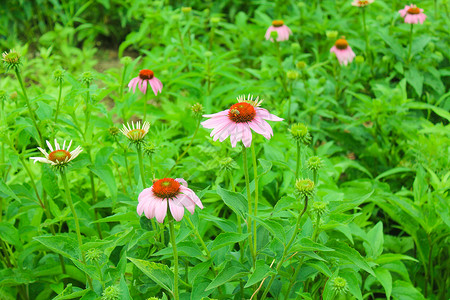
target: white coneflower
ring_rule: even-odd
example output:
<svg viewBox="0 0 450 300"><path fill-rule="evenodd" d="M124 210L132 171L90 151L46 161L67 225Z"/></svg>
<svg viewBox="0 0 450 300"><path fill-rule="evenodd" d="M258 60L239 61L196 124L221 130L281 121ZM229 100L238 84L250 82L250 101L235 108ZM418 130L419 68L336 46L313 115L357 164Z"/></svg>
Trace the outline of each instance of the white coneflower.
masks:
<svg viewBox="0 0 450 300"><path fill-rule="evenodd" d="M70 148L72 144L72 141L70 141L66 150L66 141L64 141L61 148L56 139L55 138L55 147L53 148L49 141L46 141L47 145L50 150L50 154L45 150L39 147L38 148L44 155L46 157L30 157L30 159L33 159L35 164L38 161L44 163L50 164L56 167L65 167L83 151L81 147L79 146L70 152Z"/></svg>
<svg viewBox="0 0 450 300"><path fill-rule="evenodd" d="M127 125L123 124L123 128L119 130L130 140L130 142L139 144L139 143L143 142L145 136L148 132L150 127L150 123L146 121L142 124L142 128L140 122L135 123L135 125L132 121L131 127L128 122Z"/></svg>

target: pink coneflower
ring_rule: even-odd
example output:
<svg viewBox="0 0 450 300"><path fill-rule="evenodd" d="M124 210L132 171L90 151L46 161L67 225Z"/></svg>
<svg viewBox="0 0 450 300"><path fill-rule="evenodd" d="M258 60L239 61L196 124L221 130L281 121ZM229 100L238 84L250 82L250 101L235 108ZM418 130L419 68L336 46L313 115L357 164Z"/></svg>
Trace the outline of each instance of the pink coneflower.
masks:
<svg viewBox="0 0 450 300"><path fill-rule="evenodd" d="M330 50L330 52L334 52L338 60L341 65L347 65L347 64L352 62L355 56L355 54L352 50L347 41L343 37L339 39L338 39L335 44Z"/></svg>
<svg viewBox="0 0 450 300"><path fill-rule="evenodd" d="M368 6L370 4L374 2L374 0L354 0L352 3L353 6L362 7Z"/></svg>
<svg viewBox="0 0 450 300"><path fill-rule="evenodd" d="M286 26L282 20L276 20L272 22L272 26L270 26L267 30L265 35L265 39L273 42L273 38L271 36L271 32L276 31L278 35L277 40L278 42L288 40L290 35L292 32L289 27Z"/></svg>
<svg viewBox="0 0 450 300"><path fill-rule="evenodd" d="M399 11L400 15L404 18L405 23L412 24L416 24L418 23L423 24L427 16L422 12L425 10L418 8L416 5L412 4L410 6L406 5L404 9L400 10Z"/></svg>
<svg viewBox="0 0 450 300"><path fill-rule="evenodd" d="M73 141L70 141L66 150L66 141L64 141L61 148L56 139L55 138L55 147L53 148L49 141L46 141L47 145L51 152L49 153L45 150L39 147L38 148L45 157L30 157L30 159L33 159L35 164L38 161L44 163L50 164L55 167L64 167L66 166L82 152L82 148L79 146L69 153L69 151Z"/></svg>
<svg viewBox="0 0 450 300"><path fill-rule="evenodd" d="M244 95L237 98L238 102L228 109L215 114L207 115L203 115L203 117L212 118L201 123L203 127L214 130L210 133L215 142L218 138L222 143L229 135L232 147L236 146L237 142L242 141L245 147L251 147L252 137L251 129L269 139L273 136L273 131L270 125L264 120L275 121L282 121L283 119L271 114L265 109L259 107L262 101L257 97L254 101L252 96L249 95L247 100Z"/></svg>
<svg viewBox="0 0 450 300"><path fill-rule="evenodd" d="M160 80L155 77L154 76L154 72L150 70L146 69L144 69L139 72L139 76L132 79L131 80L128 85L130 91L133 87L133 93L135 93L136 87L137 86L138 86L142 93L146 94L148 85L150 85L155 95L155 96L162 91L163 85Z"/></svg>
<svg viewBox="0 0 450 300"><path fill-rule="evenodd" d="M195 208L195 204L203 210L203 206L199 198L192 190L187 187L187 183L184 179L178 178L174 179L170 178L165 178L155 181L152 187L144 189L139 195L138 198L139 203L137 207L137 213L141 216L143 212L148 219L155 217L159 223L163 223L167 213L167 207L169 206L171 214L176 221L180 221L184 215L184 207L193 215Z"/></svg>

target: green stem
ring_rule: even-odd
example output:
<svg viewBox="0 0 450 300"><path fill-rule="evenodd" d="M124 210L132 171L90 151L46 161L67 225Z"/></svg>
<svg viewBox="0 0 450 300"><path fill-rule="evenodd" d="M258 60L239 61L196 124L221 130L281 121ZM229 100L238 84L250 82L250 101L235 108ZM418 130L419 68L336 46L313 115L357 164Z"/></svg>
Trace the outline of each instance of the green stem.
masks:
<svg viewBox="0 0 450 300"><path fill-rule="evenodd" d="M125 164L127 175L130 188L132 187L132 182L131 175L128 164L128 158L127 151L126 147L123 147L124 152L124 156Z"/></svg>
<svg viewBox="0 0 450 300"><path fill-rule="evenodd" d="M305 256L302 256L302 257L297 267L296 268L294 275L291 278L289 286L285 295L285 300L288 300L289 298L290 292L292 288L295 283L295 281L297 277L303 263Z"/></svg>
<svg viewBox="0 0 450 300"><path fill-rule="evenodd" d="M184 151L177 159L174 165L172 166L170 170L168 170L165 176L165 177L169 176L171 172L179 162L185 155L187 153L191 146L198 132L201 119L199 118L197 122L197 125L194 133L190 141L190 142Z"/></svg>
<svg viewBox="0 0 450 300"><path fill-rule="evenodd" d="M169 223L170 237L173 251L174 261L174 286L173 295L175 300L179 300L178 289L178 256L175 238L175 234L173 217L169 214Z"/></svg>
<svg viewBox="0 0 450 300"><path fill-rule="evenodd" d="M303 216L307 209L308 203L308 197L305 197L305 203L303 211L299 214L294 230L294 232L283 252L282 258L280 261L277 266L275 275L272 275L271 279L268 284L261 299L261 300L265 299L276 276L281 268L284 261L289 250L297 235L297 233L302 216Z"/></svg>
<svg viewBox="0 0 450 300"><path fill-rule="evenodd" d="M29 177L31 182L32 187L35 192L37 198L39 202L39 204L44 211L46 211L46 208L40 196L32 174L28 166L21 155L19 155L19 158Z"/></svg>
<svg viewBox="0 0 450 300"><path fill-rule="evenodd" d="M283 88L285 93L285 95L289 95L285 77L285 71L283 65L283 64L279 42L275 39L274 38L274 42L276 49L276 53L278 58L280 71L280 79L282 83Z"/></svg>
<svg viewBox="0 0 450 300"><path fill-rule="evenodd" d="M408 64L411 60L411 51L412 45L413 29L413 24L410 24L410 31L409 42L409 46L407 60Z"/></svg>
<svg viewBox="0 0 450 300"><path fill-rule="evenodd" d="M258 190L259 192L258 186L258 182L257 163L256 154L254 144L253 142L251 145L252 158L254 175L255 187L255 191L254 204L255 208L254 212L255 216L257 216L258 206ZM254 250L256 256L257 250L257 233L256 222L253 223L254 243Z"/></svg>
<svg viewBox="0 0 450 300"><path fill-rule="evenodd" d="M148 88L145 94L144 92L143 100L144 98L144 111L143 122L147 121L146 120L147 110L147 96Z"/></svg>
<svg viewBox="0 0 450 300"><path fill-rule="evenodd" d="M101 285L102 285L102 289L105 289L105 285L103 279L103 273L101 268L97 260L94 260L94 262L96 266L100 279Z"/></svg>
<svg viewBox="0 0 450 300"><path fill-rule="evenodd" d="M319 233L320 225L320 215L321 214L317 213L316 218L316 226L315 226L312 238L315 243L316 241Z"/></svg>
<svg viewBox="0 0 450 300"><path fill-rule="evenodd" d="M149 157L150 166L151 178L154 179L155 179L155 176L153 164L153 154L150 154Z"/></svg>
<svg viewBox="0 0 450 300"><path fill-rule="evenodd" d="M300 169L302 164L301 157L301 145L300 141L297 141L297 157L296 168L295 179L298 179Z"/></svg>
<svg viewBox="0 0 450 300"><path fill-rule="evenodd" d="M208 259L211 258L211 254L202 238L199 233L198 229L194 225L190 219L188 215L186 218L185 218L191 227L198 240L199 240L205 252Z"/></svg>
<svg viewBox="0 0 450 300"><path fill-rule="evenodd" d="M42 148L45 144L40 131L38 127L36 119L27 95L26 90L23 83L20 73L18 69L19 68L15 68L15 73L20 85L24 95L24 97L26 101L30 116L32 120L34 126L38 134L40 141L40 145Z"/></svg>
<svg viewBox="0 0 450 300"><path fill-rule="evenodd" d="M313 175L314 185L317 186L318 178L318 172L317 170L313 170Z"/></svg>
<svg viewBox="0 0 450 300"><path fill-rule="evenodd" d="M88 83L87 82L86 87L87 89L85 103L86 101L86 105L85 116L86 114L85 123L85 131L84 129L85 138L86 140L86 134L89 126L90 120L90 93L89 88L90 90L90 84Z"/></svg>
<svg viewBox="0 0 450 300"><path fill-rule="evenodd" d="M79 221L77 214L72 201L71 194L67 178L66 173L64 169L61 169L60 172L62 179L64 187L66 200L69 206L73 216L76 228L77 239L79 248L81 252L81 256L83 264L86 265L85 257L84 252L82 246L83 245L80 228ZM91 289L93 288L92 283L92 279L88 276L90 275L86 274Z"/></svg>
<svg viewBox="0 0 450 300"><path fill-rule="evenodd" d="M62 81L59 81L59 92L58 96L56 112L55 117L55 124L57 124L57 121L60 108L60 104L62 92Z"/></svg>
<svg viewBox="0 0 450 300"><path fill-rule="evenodd" d="M127 65L124 65L124 67L122 73L120 84L119 90L119 94L121 102L122 102L123 96L123 89L125 78L126 73ZM124 119L125 121L125 118Z"/></svg>
<svg viewBox="0 0 450 300"><path fill-rule="evenodd" d="M251 216L253 215L253 211L251 195L249 177L248 167L247 156L246 148L243 144L242 149L243 159L245 179L247 195L248 204L248 208L249 214L247 220L247 230L250 235L248 239L249 243L250 252L253 259L253 267L255 267L256 259L256 255L255 250L253 245L252 232L252 223Z"/></svg>
<svg viewBox="0 0 450 300"><path fill-rule="evenodd" d="M368 35L366 24L366 19L365 15L366 11L366 7L364 7L363 6L362 11L363 27L364 31L366 46L366 56L368 61L371 68L371 70L373 66L371 56L369 40Z"/></svg>

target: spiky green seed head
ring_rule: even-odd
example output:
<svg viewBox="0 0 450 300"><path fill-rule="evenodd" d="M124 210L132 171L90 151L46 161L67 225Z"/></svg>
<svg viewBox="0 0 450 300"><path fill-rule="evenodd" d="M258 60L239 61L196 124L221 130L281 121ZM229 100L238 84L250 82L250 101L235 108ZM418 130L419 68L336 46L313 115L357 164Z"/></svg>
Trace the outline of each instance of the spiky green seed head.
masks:
<svg viewBox="0 0 450 300"><path fill-rule="evenodd" d="M120 290L118 286L110 286L104 289L101 299L102 300L119 300L120 298Z"/></svg>
<svg viewBox="0 0 450 300"><path fill-rule="evenodd" d="M87 72L82 73L80 77L80 81L84 84L86 85L86 86L91 84L94 78L93 74L91 72L87 71Z"/></svg>
<svg viewBox="0 0 450 300"><path fill-rule="evenodd" d="M59 83L63 82L65 73L65 70L61 68L57 69L53 72L53 79L57 82Z"/></svg>
<svg viewBox="0 0 450 300"><path fill-rule="evenodd" d="M302 197L303 198L307 198L305 197L311 198L314 194L315 189L315 185L313 181L309 179L297 179L295 186L298 192Z"/></svg>
<svg viewBox="0 0 450 300"><path fill-rule="evenodd" d="M288 70L286 74L287 74L287 78L290 80L295 80L297 79L299 75L297 71L292 70Z"/></svg>
<svg viewBox="0 0 450 300"><path fill-rule="evenodd" d="M326 212L327 208L327 203L325 202L319 201L315 201L312 206L312 211L317 214L322 215Z"/></svg>
<svg viewBox="0 0 450 300"><path fill-rule="evenodd" d="M291 44L291 48L293 51L297 51L301 49L301 47L299 43L293 43Z"/></svg>
<svg viewBox="0 0 450 300"><path fill-rule="evenodd" d="M195 104L191 106L191 111L192 111L195 118L201 118L201 117L203 113L203 108L202 104L198 103L195 103Z"/></svg>
<svg viewBox="0 0 450 300"><path fill-rule="evenodd" d="M336 39L338 35L338 31L326 31L326 35L328 39L333 40L335 40Z"/></svg>
<svg viewBox="0 0 450 300"><path fill-rule="evenodd" d="M310 144L311 140L311 136L307 127L307 126L302 123L295 123L297 124L293 124L289 130L293 138L298 141L306 145Z"/></svg>
<svg viewBox="0 0 450 300"><path fill-rule="evenodd" d="M117 136L120 132L120 131L117 127L113 126L114 127L110 127L108 130L110 135L114 137L115 136Z"/></svg>
<svg viewBox="0 0 450 300"><path fill-rule="evenodd" d="M296 67L301 70L304 70L302 69L306 68L307 65L306 62L302 61L300 61L296 63Z"/></svg>
<svg viewBox="0 0 450 300"><path fill-rule="evenodd" d="M332 284L332 288L335 292L336 293L343 293L345 294L349 289L347 283L347 282L344 278L340 277L337 277L333 279Z"/></svg>
<svg viewBox="0 0 450 300"><path fill-rule="evenodd" d="M221 20L221 18L219 17L212 17L210 21L211 21L212 24L218 24Z"/></svg>
<svg viewBox="0 0 450 300"><path fill-rule="evenodd" d="M128 56L125 56L120 59L120 63L125 66L127 66L132 63L133 59L132 58Z"/></svg>
<svg viewBox="0 0 450 300"><path fill-rule="evenodd" d="M158 147L152 143L150 142L149 142L145 144L143 149L145 154L148 156L150 156L152 155L157 151Z"/></svg>
<svg viewBox="0 0 450 300"><path fill-rule="evenodd" d="M5 51L2 55L2 59L4 66L5 67L7 71L11 69L17 69L20 67L21 63L21 55L16 50L12 49L9 53Z"/></svg>
<svg viewBox="0 0 450 300"><path fill-rule="evenodd" d="M88 261L92 261L94 262L97 261L97 263L100 259L103 253L100 249L96 248L91 248L86 251L86 260Z"/></svg>
<svg viewBox="0 0 450 300"><path fill-rule="evenodd" d="M190 7L182 7L181 10L183 13L187 14L191 12L192 10L192 8Z"/></svg>
<svg viewBox="0 0 450 300"><path fill-rule="evenodd" d="M364 63L365 60L363 56L358 55L358 56L355 57L355 61L357 64L361 64Z"/></svg>
<svg viewBox="0 0 450 300"><path fill-rule="evenodd" d="M323 166L323 162L320 157L316 156L313 156L309 158L307 162L307 168L313 171L317 171Z"/></svg>

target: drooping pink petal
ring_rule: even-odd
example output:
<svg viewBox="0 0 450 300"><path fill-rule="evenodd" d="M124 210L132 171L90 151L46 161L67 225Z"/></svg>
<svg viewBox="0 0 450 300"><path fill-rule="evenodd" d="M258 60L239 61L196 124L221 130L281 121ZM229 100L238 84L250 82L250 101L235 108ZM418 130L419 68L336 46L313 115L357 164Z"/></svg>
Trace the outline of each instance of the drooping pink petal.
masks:
<svg viewBox="0 0 450 300"><path fill-rule="evenodd" d="M128 85L130 91L133 87L133 93L135 93L136 87L138 83L138 82L140 79L140 77L136 77L132 79L131 79Z"/></svg>
<svg viewBox="0 0 450 300"><path fill-rule="evenodd" d="M200 208L203 209L203 205L198 196L190 189L183 186L180 186L180 192L181 192L185 195L194 203Z"/></svg>
<svg viewBox="0 0 450 300"><path fill-rule="evenodd" d="M214 128L217 126L219 126L225 122L231 122L231 120L227 117L229 116L218 116L220 117L215 117L202 122L201 125L205 128L209 129Z"/></svg>
<svg viewBox="0 0 450 300"><path fill-rule="evenodd" d="M153 199L150 201L146 202L146 205L144 205L144 212L145 216L149 219L153 219L155 216L155 208L160 201L159 199Z"/></svg>
<svg viewBox="0 0 450 300"><path fill-rule="evenodd" d="M241 127L241 129L243 133L242 141L245 147L247 147L247 148L251 146L252 138L252 134L250 128L247 124L240 123Z"/></svg>
<svg viewBox="0 0 450 300"><path fill-rule="evenodd" d="M174 201L170 199L169 200L169 205L170 211L172 215L176 221L181 221L184 215L184 207L181 205L176 205Z"/></svg>
<svg viewBox="0 0 450 300"><path fill-rule="evenodd" d="M270 139L271 137L270 132L267 132L264 127L258 120L256 117L255 119L250 122L248 122L248 124L252 130L253 130L257 133L263 135L265 138Z"/></svg>
<svg viewBox="0 0 450 300"><path fill-rule="evenodd" d="M158 203L157 201L155 204L155 216L157 220L159 223L163 223L167 213L167 199L161 199L161 202Z"/></svg>
<svg viewBox="0 0 450 300"><path fill-rule="evenodd" d="M182 185L186 187L188 187L188 183L182 178L176 178L174 179Z"/></svg>
<svg viewBox="0 0 450 300"><path fill-rule="evenodd" d="M281 118L280 118L274 115L269 113L268 110L267 110L263 108L258 107L254 110L256 111L256 116L266 120L273 121L282 121L285 119Z"/></svg>
<svg viewBox="0 0 450 300"><path fill-rule="evenodd" d="M147 198L154 195L153 194L152 188L147 188L145 189L140 193L138 197L138 201L140 202Z"/></svg>
<svg viewBox="0 0 450 300"><path fill-rule="evenodd" d="M228 115L229 109L225 110L224 110L220 112L214 114L210 114L202 115L202 117L208 118L212 118L222 116Z"/></svg>

